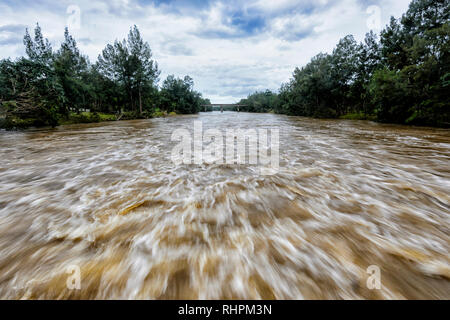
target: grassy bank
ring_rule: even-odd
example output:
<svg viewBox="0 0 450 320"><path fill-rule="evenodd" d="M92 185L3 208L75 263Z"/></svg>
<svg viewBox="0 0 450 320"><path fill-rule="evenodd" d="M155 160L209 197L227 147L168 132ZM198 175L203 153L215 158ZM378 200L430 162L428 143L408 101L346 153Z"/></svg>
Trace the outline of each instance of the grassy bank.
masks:
<svg viewBox="0 0 450 320"><path fill-rule="evenodd" d="M60 119L59 121L59 125L75 124L82 123L93 123L111 121L116 121L118 120L116 115L112 114L100 113L96 113L84 112L79 114L75 113L71 113L67 118Z"/></svg>
<svg viewBox="0 0 450 320"><path fill-rule="evenodd" d="M165 111L160 111L158 108L154 113L148 113L148 112L141 114L134 112L125 112L119 115L106 113L94 112L70 113L67 117L63 117L58 120L58 125L82 124L85 123L95 123L116 121L131 120L143 119L158 118L178 115L174 112L168 113ZM16 116L9 116L0 118L0 128L8 130L18 130L33 127L41 127L46 126L39 119L29 118L24 119Z"/></svg>
<svg viewBox="0 0 450 320"><path fill-rule="evenodd" d="M376 121L377 119L376 115L369 115L362 113L349 113L339 117L340 119L351 120L363 120Z"/></svg>

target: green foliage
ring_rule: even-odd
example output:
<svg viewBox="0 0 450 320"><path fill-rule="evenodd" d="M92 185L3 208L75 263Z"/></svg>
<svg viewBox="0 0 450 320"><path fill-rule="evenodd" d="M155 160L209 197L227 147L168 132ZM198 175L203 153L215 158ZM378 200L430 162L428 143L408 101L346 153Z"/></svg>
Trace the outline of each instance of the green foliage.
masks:
<svg viewBox="0 0 450 320"><path fill-rule="evenodd" d="M117 41L112 45L107 45L99 57L97 64L97 70L107 79L118 84L121 88L122 96L118 98L126 103L128 109L134 111L138 109L141 115L144 109L143 102L153 95L160 73L158 69L158 65L152 58L152 52L148 43L144 42L136 25L130 31L127 40Z"/></svg>
<svg viewBox="0 0 450 320"><path fill-rule="evenodd" d="M275 112L291 115L322 117L364 118L387 122L422 125L450 126L450 101L449 96L450 74L450 2L446 0L412 0L408 10L399 21L392 18L389 25L381 32L379 43L374 33L367 34L363 43L357 44L351 35L342 39L331 54L319 54L301 69L296 68L292 79L280 88L276 105ZM251 102L252 107L267 112L268 106L266 102L262 108L256 103ZM250 97L258 98L259 92Z"/></svg>
<svg viewBox="0 0 450 320"><path fill-rule="evenodd" d="M246 105L240 111L257 112L273 112L293 115L326 118L364 118L387 122L421 125L450 126L450 2L446 0L413 0L407 12L399 19L392 18L390 22L378 37L373 33L368 33L362 43L357 43L351 35L344 37L330 54L320 53L302 68L296 68L290 81L282 85L278 93L267 91L254 93L239 103ZM63 42L58 51L54 52L48 40L44 38L41 28L37 24L32 37L27 29L23 40L27 56L13 61L9 59L0 61L0 83L1 125L16 128L32 125L56 126L60 122L94 122L112 118L124 120L157 116L165 116L170 113L189 114L203 111L212 103L194 90L194 81L188 76L182 79L170 75L158 89L160 71L148 43L144 41L137 27L132 27L126 39L107 45L95 64L91 64L80 52L74 39L66 28ZM90 109L94 113L87 115L81 111ZM210 106L205 111L213 111Z"/></svg>
<svg viewBox="0 0 450 320"><path fill-rule="evenodd" d="M99 117L99 122L112 121L117 121L117 116L113 114L97 113L96 113Z"/></svg>
<svg viewBox="0 0 450 320"><path fill-rule="evenodd" d="M349 113L340 117L340 119L351 120L367 120L374 121L376 120L376 116L374 115L368 115L364 113L360 112L356 113Z"/></svg>
<svg viewBox="0 0 450 320"><path fill-rule="evenodd" d="M152 117L156 118L160 118L165 117L167 116L167 112L166 111L162 111L158 108L157 108L152 115Z"/></svg>
<svg viewBox="0 0 450 320"><path fill-rule="evenodd" d="M68 29L66 27L64 35L65 39L59 50L54 56L54 70L63 89L64 93L64 103L63 108L59 111L63 114L68 114L69 110L76 110L89 108L92 95L92 87L85 80L89 71L89 63L88 59L80 54L75 40L69 33Z"/></svg>
<svg viewBox="0 0 450 320"><path fill-rule="evenodd" d="M273 111L277 106L278 102L278 98L277 94L268 90L264 92L255 92L254 94L250 95L245 99L243 99L238 103L241 105L246 105L246 107L241 107L240 110L241 111L247 112L264 113Z"/></svg>
<svg viewBox="0 0 450 320"><path fill-rule="evenodd" d="M29 118L27 118L23 119L18 117L12 116L5 117L7 118L1 120L0 125L1 123L1 128L3 128L7 130L12 130L23 129L36 126L39 124L37 119Z"/></svg>
<svg viewBox="0 0 450 320"><path fill-rule="evenodd" d="M207 103L202 97L202 95L193 89L194 85L193 79L187 75L184 79L176 78L172 75L169 75L166 80L164 80L161 90L160 97L160 107L169 112L175 112L181 114L193 114L202 111L203 107L202 106Z"/></svg>
<svg viewBox="0 0 450 320"><path fill-rule="evenodd" d="M54 53L48 40L44 38L41 28L37 23L33 38L26 29L24 40L27 57L12 61L8 59L0 61L0 83L1 127L14 128L21 128L29 126L55 126L59 123L85 123L105 121L152 118L157 103L163 109L162 114L176 111L182 113L198 113L203 105L211 102L202 99L200 94L194 91L192 78L188 77L181 81L166 81L161 91L158 88L159 74L158 64L152 58L152 52L148 43L144 41L137 27L131 28L127 39L107 45L95 64L91 64L86 56L81 54L74 39L66 28L64 34L64 40L58 50ZM92 112L81 112L88 109Z"/></svg>
<svg viewBox="0 0 450 320"><path fill-rule="evenodd" d="M66 124L73 123L91 123L100 122L100 117L98 113L71 113L68 118L69 119L65 122Z"/></svg>
<svg viewBox="0 0 450 320"><path fill-rule="evenodd" d="M122 113L120 119L123 120L129 120L140 119L151 118L151 115L147 114L140 114L139 111L128 111Z"/></svg>
<svg viewBox="0 0 450 320"><path fill-rule="evenodd" d="M26 48L26 52L30 60L43 65L50 66L52 62L53 56L52 48L48 39L44 39L40 26L37 24L34 31L34 41L31 37L27 28L24 38L24 44Z"/></svg>

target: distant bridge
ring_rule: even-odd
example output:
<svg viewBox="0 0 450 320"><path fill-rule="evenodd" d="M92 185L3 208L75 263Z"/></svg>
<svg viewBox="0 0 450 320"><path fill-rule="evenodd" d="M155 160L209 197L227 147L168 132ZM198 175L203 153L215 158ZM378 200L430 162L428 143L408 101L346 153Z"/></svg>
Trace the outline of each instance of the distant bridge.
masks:
<svg viewBox="0 0 450 320"><path fill-rule="evenodd" d="M218 112L219 109L222 113L224 110L225 109L232 109L238 111L236 112L240 112L240 108L243 107L247 107L247 105L239 104L209 104L201 106L204 107L206 113L209 107L212 107L213 111L215 108Z"/></svg>

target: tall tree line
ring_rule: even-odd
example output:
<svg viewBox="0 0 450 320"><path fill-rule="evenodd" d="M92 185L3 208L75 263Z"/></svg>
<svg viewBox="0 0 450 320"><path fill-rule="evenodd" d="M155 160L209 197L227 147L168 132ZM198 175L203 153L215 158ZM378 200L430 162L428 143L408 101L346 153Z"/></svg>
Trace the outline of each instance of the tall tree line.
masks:
<svg viewBox="0 0 450 320"><path fill-rule="evenodd" d="M136 26L131 28L127 38L107 45L95 63L91 63L87 56L83 55L78 48L76 41L66 28L64 34L64 40L58 50L54 51L50 43L43 35L41 28L37 23L32 36L26 29L24 40L27 57L22 57L14 61L6 59L0 61L0 111L6 119L5 123L10 125L19 121L25 126L57 125L60 120L69 117L71 113L78 113L87 109L92 112L117 113L128 112L134 117L148 117L156 110L181 113L196 113L202 110L202 105L207 104L208 100L203 99L201 94L193 90L193 79L187 76L182 80L170 75L163 83L162 87L158 87L160 71L149 44L143 40L139 30Z"/></svg>
<svg viewBox="0 0 450 320"><path fill-rule="evenodd" d="M362 43L357 43L353 36L349 35L340 40L331 54L319 53L304 67L295 69L292 79L287 83L283 84L275 98L268 93L257 92L240 102L249 105L248 110L258 112L272 111L290 115L333 118L348 115L357 115L361 118L369 118L384 122L439 126L450 126L450 0L413 0L407 12L399 19L391 18L390 22L378 36L372 32L368 33Z"/></svg>

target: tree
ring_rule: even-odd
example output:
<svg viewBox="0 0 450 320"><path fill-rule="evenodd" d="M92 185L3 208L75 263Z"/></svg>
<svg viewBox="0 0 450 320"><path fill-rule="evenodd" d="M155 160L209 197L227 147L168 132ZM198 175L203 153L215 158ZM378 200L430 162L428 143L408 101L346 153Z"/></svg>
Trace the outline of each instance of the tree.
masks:
<svg viewBox="0 0 450 320"><path fill-rule="evenodd" d="M0 96L1 116L6 117L6 121L2 120L2 125L10 128L34 125L56 125L61 117L78 119L88 122L90 115L72 115L71 111L79 112L84 108L94 111L93 120L98 121L99 117L95 112L114 112L131 111L124 118L150 117L160 101L159 107L169 111L177 111L181 113L198 113L204 104L210 104L210 101L202 98L201 94L195 91L193 79L187 76L183 79L168 78L160 92L158 86L160 72L157 64L152 58L152 52L148 43L144 41L137 27L131 28L127 39L107 45L95 64L91 65L87 57L80 52L76 41L67 28L64 32L64 40L57 52L53 53L50 43L43 35L41 28L37 23L33 38L26 29L24 41L28 58L21 58L14 61L8 59L0 61Z"/></svg>
<svg viewBox="0 0 450 320"><path fill-rule="evenodd" d="M386 68L387 69L378 70L374 75L370 87L370 91L372 98L372 102L376 107L377 116L380 121L387 122L402 123L406 119L412 116L413 112L407 100L405 104L405 98L408 92L408 86L400 72L390 70Z"/></svg>
<svg viewBox="0 0 450 320"><path fill-rule="evenodd" d="M123 86L128 98L128 103L131 110L135 110L137 97L139 105L139 112L142 113L143 109L142 103L143 99L142 95L145 89L152 90L150 89L156 87L160 73L156 62L152 58L152 53L149 44L143 40L137 27L135 25L129 32L128 39L121 42L115 41L114 45L107 45L98 59L98 70L106 77L113 81L119 82Z"/></svg>
<svg viewBox="0 0 450 320"><path fill-rule="evenodd" d="M370 33L367 33L365 38L364 43L359 44L356 56L356 75L354 83L352 87L352 94L354 101L354 107L356 110L360 110L366 115L373 113L374 111L370 103L370 99L369 84L376 70L381 69L381 58L380 47L375 34L371 31Z"/></svg>
<svg viewBox="0 0 450 320"><path fill-rule="evenodd" d="M190 76L185 76L184 79L176 78L172 75L169 75L163 83L160 95L160 106L169 112L175 112L183 114L190 114L197 113L202 110L202 106L205 102L200 93L193 90L194 84L193 80Z"/></svg>
<svg viewBox="0 0 450 320"><path fill-rule="evenodd" d="M37 23L34 32L35 36L33 41L27 29L24 38L24 44L26 48L26 52L30 60L34 62L42 64L48 67L51 65L53 57L52 47L48 39L44 38L41 28Z"/></svg>
<svg viewBox="0 0 450 320"><path fill-rule="evenodd" d="M22 58L15 62L14 65L10 65L10 70L8 77L11 84L12 94L9 98L15 101L12 104L15 108L9 110L10 114L16 116L34 118L39 123L54 126L58 123L58 116L57 111L58 107L64 99L64 94L59 83L52 67L53 59L53 52L49 41L43 35L39 24L37 24L34 33L34 41L31 37L27 29L24 38L24 42L29 59Z"/></svg>
<svg viewBox="0 0 450 320"><path fill-rule="evenodd" d="M324 117L339 117L353 112L358 116L362 113L364 118L376 117L378 121L425 125L450 126L450 99L449 95L450 65L450 2L446 0L412 0L408 10L401 19L391 18L390 22L380 34L379 43L374 33L368 33L363 43L357 44L351 35L340 40L331 55L319 54L303 67L295 69L292 79L280 88L277 112L293 115Z"/></svg>
<svg viewBox="0 0 450 320"><path fill-rule="evenodd" d="M0 61L0 102L5 101L11 100L15 95L18 89L18 76L19 76L16 72L15 68L15 64L9 59L5 59Z"/></svg>
<svg viewBox="0 0 450 320"><path fill-rule="evenodd" d="M6 92L4 104L8 104L7 119L19 118L28 119L33 119L33 125L47 125L56 126L58 122L58 106L60 105L63 92L51 68L38 62L22 58L13 63L2 63L2 78L6 79L5 83L7 86L2 91ZM5 66L8 70L4 71Z"/></svg>
<svg viewBox="0 0 450 320"><path fill-rule="evenodd" d="M70 109L74 109L78 111L82 108L87 108L91 100L92 92L92 88L84 79L89 72L89 62L87 58L80 53L75 40L69 33L67 26L64 33L64 41L54 58L54 69L60 83L64 91L64 101L66 106L61 111L62 114L68 115Z"/></svg>
<svg viewBox="0 0 450 320"><path fill-rule="evenodd" d="M335 100L336 102L334 88L336 82L333 78L333 56L326 54L319 54L312 59L311 62L301 69L295 69L291 85L291 92L290 96L292 100L291 105L291 114L303 116L326 117L336 117Z"/></svg>
<svg viewBox="0 0 450 320"><path fill-rule="evenodd" d="M429 30L441 28L443 25L448 23L450 19L450 2L447 0L413 0L410 4L408 10L403 16L401 20L405 33L412 37L419 35L424 35Z"/></svg>
<svg viewBox="0 0 450 320"><path fill-rule="evenodd" d="M278 95L269 90L264 91L266 92L256 92L250 95L246 99L242 99L239 104L247 106L240 109L241 111L262 113L274 111L277 107L278 101Z"/></svg>
<svg viewBox="0 0 450 320"><path fill-rule="evenodd" d="M381 32L380 39L381 45L382 61L383 65L393 70L401 70L407 63L407 40L403 31L401 24L393 17L391 17L390 24Z"/></svg>
<svg viewBox="0 0 450 320"><path fill-rule="evenodd" d="M438 125L450 122L449 99L448 91L444 87L443 79L450 70L449 49L450 34L449 29L449 19L450 2L446 0L439 1L421 0L413 0L410 5L408 10L403 16L399 24L393 17L390 24L381 34L382 61L387 68L398 73L396 77L390 77L391 81L401 81L406 85L402 102L403 117L395 116L387 120L403 123ZM384 81L380 82L380 76L373 83L386 85ZM386 75L393 74L386 71Z"/></svg>
<svg viewBox="0 0 450 320"><path fill-rule="evenodd" d="M334 103L331 105L336 112L337 117L348 112L348 105L352 102L350 101L351 95L351 88L354 83L357 70L357 44L352 35L348 35L339 41L331 56L331 80L333 83L333 87L331 90L331 94Z"/></svg>
<svg viewBox="0 0 450 320"><path fill-rule="evenodd" d="M128 44L130 56L129 58L133 67L132 74L133 72L133 82L132 86L137 92L139 99L139 106L141 115L143 111L142 98L144 89L150 90L156 86L160 72L158 69L158 65L152 58L152 52L148 43L144 42L136 25L130 30L128 38Z"/></svg>

